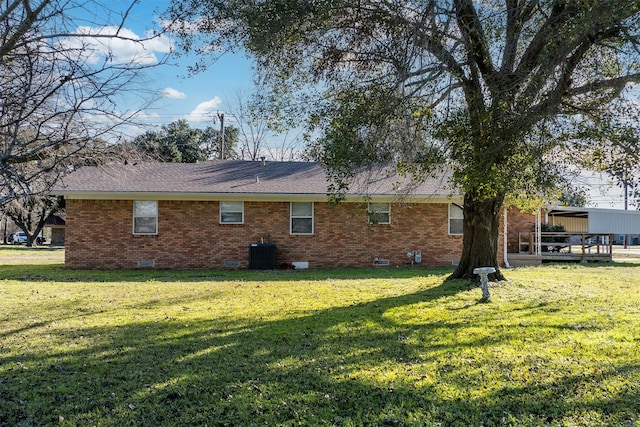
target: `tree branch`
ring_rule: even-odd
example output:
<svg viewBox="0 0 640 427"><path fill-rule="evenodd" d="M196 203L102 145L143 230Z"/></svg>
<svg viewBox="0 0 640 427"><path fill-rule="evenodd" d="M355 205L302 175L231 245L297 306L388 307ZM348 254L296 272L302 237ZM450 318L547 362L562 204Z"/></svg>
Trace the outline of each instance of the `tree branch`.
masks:
<svg viewBox="0 0 640 427"><path fill-rule="evenodd" d="M462 32L464 41L466 46L466 53L470 60L474 63L487 82L494 81L494 75L495 73L485 36L485 32L479 19L472 0L454 0L454 4L456 8L456 16L459 28Z"/></svg>

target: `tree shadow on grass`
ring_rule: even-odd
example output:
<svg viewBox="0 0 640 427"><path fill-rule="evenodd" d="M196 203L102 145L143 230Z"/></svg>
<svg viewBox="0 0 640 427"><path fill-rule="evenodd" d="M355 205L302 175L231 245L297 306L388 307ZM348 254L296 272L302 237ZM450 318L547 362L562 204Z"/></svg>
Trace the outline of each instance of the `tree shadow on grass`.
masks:
<svg viewBox="0 0 640 427"><path fill-rule="evenodd" d="M338 268L295 270L234 270L212 269L165 270L147 269L121 270L78 270L65 268L63 264L21 264L17 265L0 265L0 277L9 280L16 280L26 282L54 281L61 282L97 282L101 283L122 282L147 282L151 281L194 282L226 281L230 280L259 282L333 280L369 279L382 278L389 279L416 278L430 276L449 276L453 270L449 267L424 267L378 268L369 267L361 268ZM572 269L579 268L589 269L618 268L624 269L638 268L638 263L626 262L616 262L612 263L595 263L585 264L567 263L545 264L544 268ZM509 280L509 269L504 272ZM530 269L535 267L524 267Z"/></svg>
<svg viewBox="0 0 640 427"><path fill-rule="evenodd" d="M452 268L428 268L420 267L412 268L408 267L383 269L370 267L366 268L338 268L295 270L233 270L211 269L165 270L147 269L125 270L83 270L67 269L61 264L46 265L36 264L31 265L23 264L19 265L0 265L0 276L8 280L18 280L28 282L50 281L71 282L123 282L173 281L177 282L186 281L192 282L233 280L265 282L278 281L339 280L386 278L411 278L450 274Z"/></svg>
<svg viewBox="0 0 640 427"><path fill-rule="evenodd" d="M49 325L46 332L56 344L47 353L26 348L19 356L3 357L0 384L0 425L58 425L147 426L204 425L496 425L501 424L552 425L575 412L593 414L595 423L635 417L640 409L638 384L629 383L629 388L606 391L599 399L580 399L581 390L591 383L604 388L611 378L629 373L637 376L639 365L620 366L608 370L568 373L551 383L531 372L531 381L514 380L501 389L491 389L484 377L490 367L463 368L474 349L493 343L497 345L517 340L519 330L498 329L490 336L464 334L470 328L479 327L474 321L421 319L420 307L441 304L467 289L463 282L449 282L420 292L351 305L295 314L282 320L231 319L213 314L210 319L186 320L175 318L133 321L117 327L92 327L71 329Z"/></svg>

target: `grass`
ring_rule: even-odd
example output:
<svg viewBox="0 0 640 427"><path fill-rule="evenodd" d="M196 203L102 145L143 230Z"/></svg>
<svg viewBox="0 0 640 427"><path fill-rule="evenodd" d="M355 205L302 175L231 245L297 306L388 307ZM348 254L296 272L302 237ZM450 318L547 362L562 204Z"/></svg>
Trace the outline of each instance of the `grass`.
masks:
<svg viewBox="0 0 640 427"><path fill-rule="evenodd" d="M553 265L508 271L509 281L491 285L492 303L480 304L480 288L469 288L465 282L444 282L449 269L346 269L307 271L75 271L62 268L62 251L0 248L0 389L0 426L178 426L327 425L350 426L640 426L640 264L632 262L608 265Z"/></svg>

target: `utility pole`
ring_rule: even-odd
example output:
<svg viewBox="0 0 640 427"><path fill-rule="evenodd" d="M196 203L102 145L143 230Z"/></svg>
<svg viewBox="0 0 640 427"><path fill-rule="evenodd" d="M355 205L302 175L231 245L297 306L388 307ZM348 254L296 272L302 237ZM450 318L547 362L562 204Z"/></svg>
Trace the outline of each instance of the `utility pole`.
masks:
<svg viewBox="0 0 640 427"><path fill-rule="evenodd" d="M220 121L220 159L224 161L225 155L224 151L225 143L224 122L224 113L218 112L217 115Z"/></svg>

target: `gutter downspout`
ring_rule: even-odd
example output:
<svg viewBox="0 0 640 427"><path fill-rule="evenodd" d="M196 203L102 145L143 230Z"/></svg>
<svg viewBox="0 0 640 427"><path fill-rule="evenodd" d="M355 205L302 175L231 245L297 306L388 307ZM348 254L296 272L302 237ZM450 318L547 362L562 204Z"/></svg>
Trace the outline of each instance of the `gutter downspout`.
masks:
<svg viewBox="0 0 640 427"><path fill-rule="evenodd" d="M535 235L535 255L538 256L542 256L541 251L542 253L541 246L541 210L539 207L537 214L536 213Z"/></svg>
<svg viewBox="0 0 640 427"><path fill-rule="evenodd" d="M507 208L503 208L503 228L504 226L503 235L503 250L504 264L506 269L511 268L511 267L508 261L507 250L507 234L508 230L507 217Z"/></svg>

